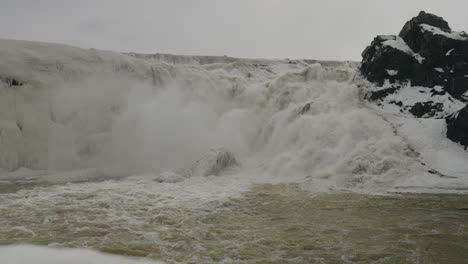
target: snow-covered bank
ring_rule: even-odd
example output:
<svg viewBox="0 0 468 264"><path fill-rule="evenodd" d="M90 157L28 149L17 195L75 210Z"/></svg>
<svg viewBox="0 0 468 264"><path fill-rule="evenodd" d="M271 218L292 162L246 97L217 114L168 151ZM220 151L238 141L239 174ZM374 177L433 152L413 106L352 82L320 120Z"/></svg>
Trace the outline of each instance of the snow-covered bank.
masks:
<svg viewBox="0 0 468 264"><path fill-rule="evenodd" d="M468 178L467 174L468 170L468 152L464 151L462 147L451 141L445 137L446 129L445 121L440 119L416 119L401 117L394 117L390 119L396 126L401 136L405 137L417 153L419 153L419 159L425 166L430 175L424 173L417 177L410 177L405 181L397 189L412 189L422 192L461 192L468 193Z"/></svg>
<svg viewBox="0 0 468 264"><path fill-rule="evenodd" d="M27 263L42 264L157 264L162 262L132 258L128 258L105 254L90 250L80 249L57 249L28 245L16 245L12 246L0 246L0 263L5 264L23 264Z"/></svg>

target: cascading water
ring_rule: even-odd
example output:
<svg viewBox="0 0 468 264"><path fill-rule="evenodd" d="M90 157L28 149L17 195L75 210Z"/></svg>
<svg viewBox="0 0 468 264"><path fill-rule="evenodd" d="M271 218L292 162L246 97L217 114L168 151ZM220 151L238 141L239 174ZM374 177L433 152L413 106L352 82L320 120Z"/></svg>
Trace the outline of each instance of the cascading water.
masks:
<svg viewBox="0 0 468 264"><path fill-rule="evenodd" d="M5 170L16 171L20 168L43 171L44 177L37 177L38 181L61 181L59 174L65 171L69 176L62 181L74 180L73 171L77 171L75 181L104 177L108 178L151 173L155 174L188 166L212 148L226 147L245 165L234 173L243 174L246 170L267 182L325 180L329 187L346 188L378 181L383 189L391 187L395 180L406 173L413 162L410 151L403 140L395 135L388 124L360 103L357 87L349 83L356 70L352 63L343 63L330 67L312 64L262 60L242 60L204 64L167 64L163 62L142 60L118 54L82 50L60 46L61 50L52 58L37 54L17 54L12 64L34 59L38 62L10 74L25 83L21 87L10 87L3 81L3 104L2 132L1 165ZM26 51L45 48L38 44L20 42Z"/></svg>

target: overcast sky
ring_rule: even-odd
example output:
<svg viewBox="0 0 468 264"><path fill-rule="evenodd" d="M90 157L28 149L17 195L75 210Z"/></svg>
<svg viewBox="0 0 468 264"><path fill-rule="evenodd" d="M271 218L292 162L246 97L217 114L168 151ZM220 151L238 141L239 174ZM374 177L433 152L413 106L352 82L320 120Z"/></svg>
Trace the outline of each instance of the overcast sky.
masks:
<svg viewBox="0 0 468 264"><path fill-rule="evenodd" d="M360 53L376 34L398 34L405 21L416 15L422 9L446 18L453 30L468 30L468 21L466 13L468 9L468 0L318 0L132 0L0 0L0 38L21 39L65 43L86 48L152 53L161 52L165 53L199 55L225 55L238 57L293 58L307 58L345 60L360 60Z"/></svg>

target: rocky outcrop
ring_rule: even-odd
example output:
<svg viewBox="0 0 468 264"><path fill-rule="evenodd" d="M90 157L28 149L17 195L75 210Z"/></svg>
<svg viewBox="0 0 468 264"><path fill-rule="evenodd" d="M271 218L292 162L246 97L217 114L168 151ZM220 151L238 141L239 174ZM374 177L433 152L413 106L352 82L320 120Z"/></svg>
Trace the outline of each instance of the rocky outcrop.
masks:
<svg viewBox="0 0 468 264"><path fill-rule="evenodd" d="M446 118L448 138L463 145L468 147L468 111L465 105L468 100L468 33L452 31L448 23L441 17L421 11L417 16L406 22L398 36L377 36L362 54L363 59L360 66L360 72L363 77L374 85L367 85L364 97L383 109L397 109L394 114L406 114L418 118Z"/></svg>
<svg viewBox="0 0 468 264"><path fill-rule="evenodd" d="M436 112L440 112L443 108L443 104L441 103L436 103L432 102L428 101L430 102L423 102L425 103L418 102L414 104L414 106L409 109L409 112L418 118L424 117L425 115L434 116Z"/></svg>
<svg viewBox="0 0 468 264"><path fill-rule="evenodd" d="M406 45L402 39L396 36L377 36L373 41L370 46L367 47L362 54L363 59L360 68L361 73L370 81L382 85L387 80L393 83L396 81L409 80L413 75L416 67L420 67L420 63L422 59L412 52L410 48Z"/></svg>
<svg viewBox="0 0 468 264"><path fill-rule="evenodd" d="M451 100L449 104L455 100L468 102L468 35L464 32L458 32L452 31L449 25L443 18L421 11L418 15L406 23L398 36L377 36L362 54L362 59L360 71L364 78L382 88L368 91L366 98L372 101L382 101L386 97L396 92L405 85L433 88L439 88L436 93L431 92L431 97L448 93ZM407 105L402 108L402 112L417 113L415 117L445 117L447 113L440 114L448 107L440 107L440 102L426 97L426 101L421 101L419 105ZM406 111L411 108L414 111ZM436 106L431 109L430 105ZM423 105L427 107L419 107Z"/></svg>
<svg viewBox="0 0 468 264"><path fill-rule="evenodd" d="M423 12L406 23L398 36L377 36L371 44L364 51L362 55L363 59L360 68L360 72L367 80L381 86L386 82L402 84L410 82L412 86L431 87L440 86L453 97L466 102L467 98L466 93L468 89L468 35L464 32L453 32L447 23L443 18Z"/></svg>

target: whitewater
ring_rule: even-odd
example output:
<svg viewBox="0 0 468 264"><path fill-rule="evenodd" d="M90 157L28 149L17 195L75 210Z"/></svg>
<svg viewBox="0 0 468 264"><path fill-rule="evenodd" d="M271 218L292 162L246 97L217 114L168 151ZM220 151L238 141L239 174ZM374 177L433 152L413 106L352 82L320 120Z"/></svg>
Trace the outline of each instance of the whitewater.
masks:
<svg viewBox="0 0 468 264"><path fill-rule="evenodd" d="M406 242L383 232L383 226L398 229L400 224L437 219L445 225L417 225L418 232L445 234L444 239L432 241L437 247L452 241L454 250L464 250L466 215L461 211L411 215L401 220L398 210L419 211L433 205L438 208L467 206L462 195L468 193L468 155L461 146L446 139L444 120L410 119L389 111L381 111L362 100L362 80L357 73L358 63L304 60L244 59L226 57L123 53L77 48L65 45L0 39L0 218L0 246L0 262L9 264L28 263L28 258L41 263L73 263L74 256L82 256L84 263L214 263L368 263L389 263L395 259L383 253L391 247L401 263L430 263L421 250L425 247L406 229ZM380 244L369 251L372 239L349 244L346 236L357 237L353 232L365 237L360 227L351 225L331 230L324 222L339 225L344 212L350 224L367 220ZM400 203L400 209L392 207L378 219L373 219L375 203L387 203L389 199ZM95 251L144 258L138 259L106 255ZM445 223L447 214L456 220ZM16 244L37 244L50 248ZM89 248L85 249L56 249L52 248ZM276 233L283 228L286 235ZM394 246L396 240L405 245ZM440 171L445 177L431 172Z"/></svg>

